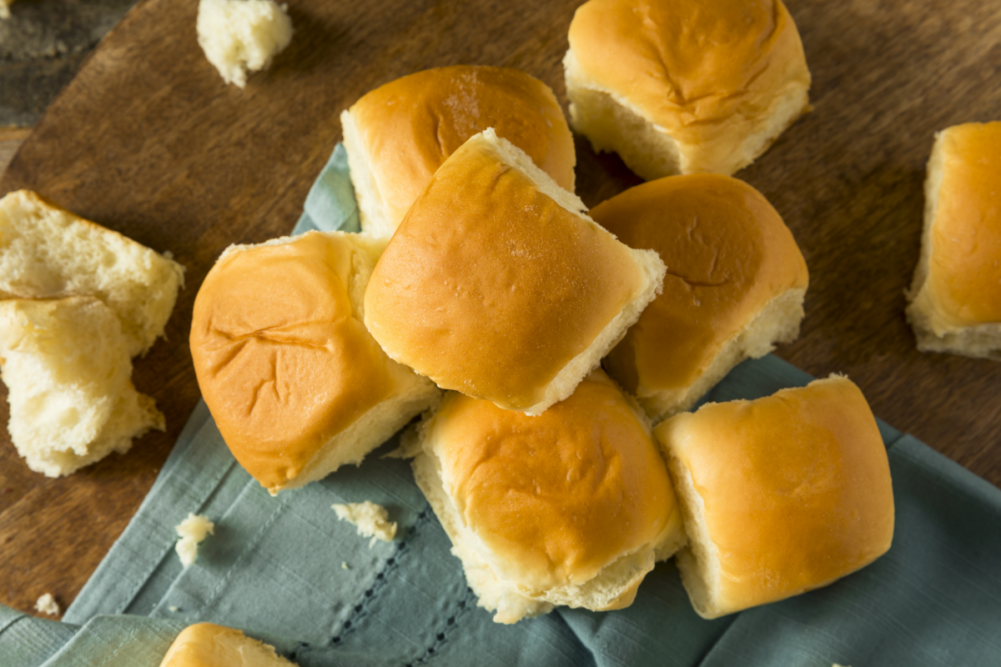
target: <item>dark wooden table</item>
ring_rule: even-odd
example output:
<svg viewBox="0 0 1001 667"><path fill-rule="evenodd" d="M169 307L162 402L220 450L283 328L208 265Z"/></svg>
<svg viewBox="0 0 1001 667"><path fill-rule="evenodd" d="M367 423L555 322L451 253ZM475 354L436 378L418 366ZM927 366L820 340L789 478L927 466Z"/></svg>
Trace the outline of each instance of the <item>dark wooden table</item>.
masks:
<svg viewBox="0 0 1001 667"><path fill-rule="evenodd" d="M462 62L519 67L549 84L566 104L562 68L567 29L578 0L470 0L288 0L297 35L268 73L253 76L245 91L225 86L196 46L194 0L144 0L109 34L35 127L0 179L0 193L27 187L160 251L169 250L188 268L186 285L167 330L167 337L135 364L134 382L141 391L152 394L168 419L168 431L145 436L127 456L117 455L67 478L53 480L29 472L3 432L0 441L0 602L27 611L44 591L68 606L129 520L151 485L199 396L186 343L194 295L214 259L231 242L259 242L290 231L311 183L341 136L338 114L365 91L419 69ZM793 126L756 164L737 175L762 191L782 214L804 251L812 275L802 336L777 354L812 374L846 373L862 387L876 414L997 485L1001 484L1001 364L952 356L918 354L904 317L905 295L918 255L922 221L924 168L936 130L956 123L1001 119L1001 4L962 0L914 3L903 0L789 0L813 74L813 112ZM591 206L639 182L614 155L596 155L578 138L578 194ZM0 421L6 421L6 401L0 401Z"/></svg>

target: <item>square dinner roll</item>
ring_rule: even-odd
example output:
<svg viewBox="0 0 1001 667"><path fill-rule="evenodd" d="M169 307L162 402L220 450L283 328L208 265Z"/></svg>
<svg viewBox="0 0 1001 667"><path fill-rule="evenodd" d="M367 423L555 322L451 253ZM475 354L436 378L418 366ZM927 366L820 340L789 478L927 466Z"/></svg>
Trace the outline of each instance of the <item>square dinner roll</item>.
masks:
<svg viewBox="0 0 1001 667"><path fill-rule="evenodd" d="M502 408L537 414L566 397L624 334L661 289L665 268L655 251L630 249L582 213L585 207L576 196L560 188L522 152L491 129L470 139L444 163L408 213L377 264L365 296L365 323L388 354L445 388L492 401Z"/></svg>
<svg viewBox="0 0 1001 667"><path fill-rule="evenodd" d="M274 647L249 637L239 630L210 623L199 623L187 627L177 636L161 662L159 667L294 667L295 663L277 655Z"/></svg>
<svg viewBox="0 0 1001 667"><path fill-rule="evenodd" d="M0 298L49 298L73 295L91 295L99 298L119 317L129 357L145 352L163 332L183 282L184 268L176 262L118 233L86 220L47 201L34 192L23 190L10 193L0 200Z"/></svg>
<svg viewBox="0 0 1001 667"><path fill-rule="evenodd" d="M925 186L925 208L921 255L908 296L911 302L906 312L921 351L948 352L973 357L1001 359L1001 121L982 124L972 123L955 126L938 133L928 165Z"/></svg>
<svg viewBox="0 0 1001 667"><path fill-rule="evenodd" d="M208 274L196 298L189 342L199 386L222 436L238 462L272 494L320 479L347 463L359 464L364 456L438 399L439 392L433 383L388 358L362 324L362 299L381 245L358 234L311 232L298 237L281 238L258 245L240 245L228 247Z"/></svg>
<svg viewBox="0 0 1001 667"><path fill-rule="evenodd" d="M798 336L808 278L807 265L789 229L763 195L749 185L726 175L699 174L664 178L631 188L591 210L592 217L630 247L656 250L668 267L663 290L603 362L608 373L638 400L654 421L689 408L743 359L761 357L773 349L775 342L790 342Z"/></svg>
<svg viewBox="0 0 1001 667"><path fill-rule="evenodd" d="M449 391L438 411L418 428L419 452L413 463L415 477L453 543L453 553L461 560L470 587L479 596L479 606L495 613L495 622L509 623L550 611L556 604L602 611L630 606L639 585L657 561L669 558L684 542L679 510L664 461L653 442L646 418L599 369L578 385L574 394L537 417L500 409L489 402Z"/></svg>
<svg viewBox="0 0 1001 667"><path fill-rule="evenodd" d="M714 618L823 587L875 560L890 548L894 527L894 504L888 459L874 416L860 390L845 377L833 376L801 388L787 389L757 400L704 405L696 412L676 415L655 428L655 434L669 460L670 471L682 508L689 544L678 553L677 560L683 583L696 610L703 618Z"/></svg>
<svg viewBox="0 0 1001 667"><path fill-rule="evenodd" d="M535 78L516 69L482 66L454 66L426 70L397 79L366 94L341 115L344 143L360 211L362 230L376 237L390 238L414 200L421 194L440 165L470 137L490 127L529 155L532 161L566 190L574 191L574 167L576 159L572 136L558 101L550 88Z"/></svg>
<svg viewBox="0 0 1001 667"><path fill-rule="evenodd" d="M796 25L781 0L590 0L578 8L569 29L569 49L564 60L572 128L588 137L596 151L616 151L628 167L647 180L678 174L706 172L729 175L754 161L777 137L808 108L810 77Z"/></svg>
<svg viewBox="0 0 1001 667"><path fill-rule="evenodd" d="M129 353L129 342L115 313L97 297L75 296L61 299L43 300L8 299L0 301L0 359L3 380L9 391L10 417L8 426L13 444L32 470L54 477L70 474L115 452L124 453L130 449L134 440L153 428L164 430L164 416L156 409L153 399L137 392L131 381L132 365Z"/></svg>

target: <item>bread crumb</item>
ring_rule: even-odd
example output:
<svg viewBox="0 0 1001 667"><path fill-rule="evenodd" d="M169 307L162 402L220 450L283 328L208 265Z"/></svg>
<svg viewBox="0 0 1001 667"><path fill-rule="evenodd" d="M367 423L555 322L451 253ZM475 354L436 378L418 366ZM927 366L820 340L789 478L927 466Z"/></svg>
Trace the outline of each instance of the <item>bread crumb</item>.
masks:
<svg viewBox="0 0 1001 667"><path fill-rule="evenodd" d="M347 563L346 562L342 562L342 566L341 566L343 570L348 570L350 569Z"/></svg>
<svg viewBox="0 0 1001 667"><path fill-rule="evenodd" d="M35 609L40 612L48 615L59 616L61 612L60 608L58 604L50 593L46 593L39 597L35 604Z"/></svg>
<svg viewBox="0 0 1001 667"><path fill-rule="evenodd" d="M179 608L176 606L170 606L168 610L175 613L179 611Z"/></svg>
<svg viewBox="0 0 1001 667"><path fill-rule="evenodd" d="M210 63L217 69L225 81L241 88L245 86L248 71L258 71L268 67L273 57L286 48L291 40L293 29L291 21L286 12L287 5L279 5L273 0L200 0L197 21L198 41Z"/></svg>
<svg viewBox="0 0 1001 667"><path fill-rule="evenodd" d="M339 519L348 521L356 526L359 534L363 537L371 537L369 547L371 548L377 539L389 542L394 539L397 529L397 523L388 521L388 513L385 508L370 501L365 501L361 503L344 504L336 504L332 505Z"/></svg>
<svg viewBox="0 0 1001 667"><path fill-rule="evenodd" d="M177 543L175 548L184 567L190 566L195 560L197 556L198 546L209 534L214 534L214 523L204 516L189 513L187 518L174 528L180 539Z"/></svg>

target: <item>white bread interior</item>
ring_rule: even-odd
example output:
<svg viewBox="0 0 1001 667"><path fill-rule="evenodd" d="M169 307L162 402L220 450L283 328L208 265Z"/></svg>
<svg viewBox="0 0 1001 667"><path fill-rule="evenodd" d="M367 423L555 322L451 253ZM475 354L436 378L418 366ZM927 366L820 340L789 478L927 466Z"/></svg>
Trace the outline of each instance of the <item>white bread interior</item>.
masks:
<svg viewBox="0 0 1001 667"><path fill-rule="evenodd" d="M245 87L248 73L266 69L274 57L289 45L293 32L292 22L286 12L287 5L280 5L273 0L200 0L196 25L198 41L208 60L218 71L226 83L235 85L240 88Z"/></svg>
<svg viewBox="0 0 1001 667"><path fill-rule="evenodd" d="M278 655L272 646L246 636L241 631L209 623L200 623L186 627L174 640L161 662L159 667L295 667L294 663Z"/></svg>
<svg viewBox="0 0 1001 667"><path fill-rule="evenodd" d="M15 447L31 469L51 477L65 476L114 452L124 453L129 450L134 440L152 428L164 430L164 419L151 398L137 392L130 381L132 368L127 339L116 316L101 300L94 297L69 297L55 300L0 300L0 353L3 379L9 390L10 418L8 427Z"/></svg>
<svg viewBox="0 0 1001 667"><path fill-rule="evenodd" d="M130 357L145 352L162 333L176 301L177 292L183 285L183 267L175 261L115 232L81 218L48 202L33 192L23 190L10 193L0 200L0 298L50 298L74 295L92 295L101 299L119 317L126 340L126 350Z"/></svg>
<svg viewBox="0 0 1001 667"><path fill-rule="evenodd" d="M970 325L957 325L944 313L940 311L933 290L928 284L929 268L933 251L933 231L937 225L948 224L937 219L939 199L950 161L965 159L963 155L951 153L949 149L949 132L956 128L948 128L937 134L928 164L924 190L925 200L923 229L920 256L910 289L906 295L910 302L905 312L916 337L918 351L951 353L969 357L1001 360L1001 322L988 322Z"/></svg>

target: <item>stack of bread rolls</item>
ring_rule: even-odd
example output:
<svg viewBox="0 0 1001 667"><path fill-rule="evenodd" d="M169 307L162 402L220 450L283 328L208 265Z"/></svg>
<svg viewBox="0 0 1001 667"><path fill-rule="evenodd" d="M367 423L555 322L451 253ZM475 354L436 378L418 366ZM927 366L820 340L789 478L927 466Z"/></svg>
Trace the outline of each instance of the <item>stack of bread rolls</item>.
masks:
<svg viewBox="0 0 1001 667"><path fill-rule="evenodd" d="M888 549L894 524L888 463L874 418L858 388L839 377L751 402L705 406L693 415L685 412L736 363L797 337L808 280L806 264L787 226L758 191L726 175L671 177L645 184L597 207L590 216L573 191L573 142L554 96L545 85L520 72L484 67L451 67L413 74L367 94L342 115L351 174L361 208L362 234L323 233L227 250L211 273L197 299L191 344L205 398L235 456L272 492L292 488L360 458L418 412L425 414L405 439L417 481L447 532L472 588L497 622L510 623L566 605L604 611L628 606L654 563L683 551L683 579L697 612L710 618L820 587L870 562ZM693 78L710 66L721 71L695 92L729 98L740 85L756 102L690 103L731 119L717 137L678 135L669 140L710 153L740 155L729 166L706 168L712 157L685 158L686 171L731 171L755 157L805 106L809 77L792 21L781 3L751 3L744 23L721 20L733 3L681 3L691 15L651 32L664 41L680 27L726 37L704 66L683 60ZM607 45L572 30L568 78L573 68ZM591 0L577 13L580 18L626 4ZM605 122L622 125L622 114L601 112ZM724 76L738 61L747 71Z"/></svg>

